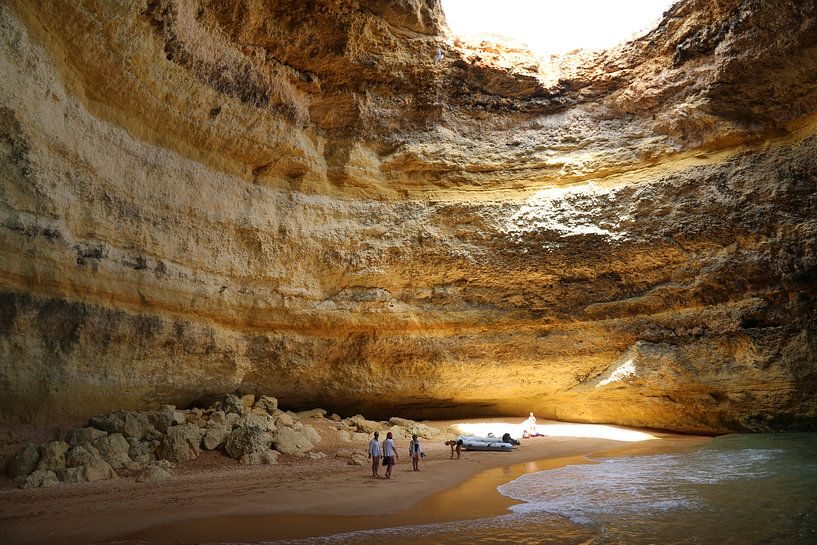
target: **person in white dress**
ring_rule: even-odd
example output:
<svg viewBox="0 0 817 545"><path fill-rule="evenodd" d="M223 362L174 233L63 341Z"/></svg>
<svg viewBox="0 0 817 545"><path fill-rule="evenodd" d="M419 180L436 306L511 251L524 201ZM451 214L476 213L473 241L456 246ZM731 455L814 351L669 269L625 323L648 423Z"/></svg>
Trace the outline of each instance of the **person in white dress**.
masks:
<svg viewBox="0 0 817 545"><path fill-rule="evenodd" d="M537 435L536 424L536 419L533 412L530 412L528 418L522 423L523 427L523 437L531 437Z"/></svg>

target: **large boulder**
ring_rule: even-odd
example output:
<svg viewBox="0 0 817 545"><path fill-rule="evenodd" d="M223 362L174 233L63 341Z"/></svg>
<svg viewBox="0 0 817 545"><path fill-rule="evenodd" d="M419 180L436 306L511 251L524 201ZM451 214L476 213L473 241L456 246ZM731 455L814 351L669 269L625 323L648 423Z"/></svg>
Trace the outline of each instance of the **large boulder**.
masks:
<svg viewBox="0 0 817 545"><path fill-rule="evenodd" d="M277 410L278 406L278 402L275 397L267 396L262 395L258 398L253 406L254 409L259 409L270 414Z"/></svg>
<svg viewBox="0 0 817 545"><path fill-rule="evenodd" d="M169 429L160 446L156 453L157 458L168 460L173 462L177 462L195 459L199 456L202 437L205 435L205 431L191 424L185 424L180 426L174 426Z"/></svg>
<svg viewBox="0 0 817 545"><path fill-rule="evenodd" d="M37 469L27 477L22 487L25 488L47 488L59 485L60 481L55 472L48 469Z"/></svg>
<svg viewBox="0 0 817 545"><path fill-rule="evenodd" d="M217 410L211 414L206 426L206 431L202 441L202 446L207 450L214 450L224 443L232 430L233 424L229 422L224 412ZM234 417L238 416L233 413L230 414Z"/></svg>
<svg viewBox="0 0 817 545"><path fill-rule="evenodd" d="M70 446L64 441L52 441L43 446L41 453L41 457L37 468L41 470L49 470L55 472L65 469L66 465L65 455Z"/></svg>
<svg viewBox="0 0 817 545"><path fill-rule="evenodd" d="M120 468L132 461L129 455L130 445L125 437L120 433L115 433L96 440L93 445L99 452L100 457L114 468Z"/></svg>
<svg viewBox="0 0 817 545"><path fill-rule="evenodd" d="M226 414L235 413L233 414L243 415L245 411L245 406L240 398L231 394L226 394L218 401L211 406L211 409L223 411Z"/></svg>
<svg viewBox="0 0 817 545"><path fill-rule="evenodd" d="M158 439L161 435L151 422L146 414L129 412L124 414L124 422L123 433L125 437L140 440L145 439L149 440Z"/></svg>
<svg viewBox="0 0 817 545"><path fill-rule="evenodd" d="M108 433L123 433L125 428L125 422L124 413L120 412L95 416L89 419L89 426Z"/></svg>
<svg viewBox="0 0 817 545"><path fill-rule="evenodd" d="M370 434L376 431L380 431L384 430L385 426L379 422L367 420L361 415L356 415L346 419L342 422L356 432Z"/></svg>
<svg viewBox="0 0 817 545"><path fill-rule="evenodd" d="M290 427L294 425L295 421L292 416L283 412L279 412L275 417L275 424L277 428Z"/></svg>
<svg viewBox="0 0 817 545"><path fill-rule="evenodd" d="M107 435L108 432L89 426L87 427L73 429L66 433L65 440L71 447L86 444L91 444L98 439Z"/></svg>
<svg viewBox="0 0 817 545"><path fill-rule="evenodd" d="M100 457L99 451L94 447L90 445L79 445L70 448L66 454L66 464L68 468L75 468L87 464L91 461Z"/></svg>
<svg viewBox="0 0 817 545"><path fill-rule="evenodd" d="M244 455L256 453L261 454L270 449L272 438L269 432L264 429L257 427L238 427L232 431L225 444L225 450L230 457L237 459L241 459Z"/></svg>
<svg viewBox="0 0 817 545"><path fill-rule="evenodd" d="M158 410L148 414L147 417L149 421L159 433L164 434L173 426L183 425L186 421L186 418L183 412L176 409L174 405L164 405Z"/></svg>
<svg viewBox="0 0 817 545"><path fill-rule="evenodd" d="M26 477L36 469L40 461L41 455L40 448L33 443L28 443L12 458L7 467L8 474L11 478L22 477Z"/></svg>
<svg viewBox="0 0 817 545"><path fill-rule="evenodd" d="M269 432L275 431L277 427L274 420L270 415L263 413L247 413L239 418L236 425L239 427L257 427Z"/></svg>
<svg viewBox="0 0 817 545"><path fill-rule="evenodd" d="M108 480L117 478L116 473L109 463L99 457L93 457L85 463L76 467L70 467L63 472L63 481L67 483L94 482L95 481Z"/></svg>
<svg viewBox="0 0 817 545"><path fill-rule="evenodd" d="M275 449L284 454L302 456L312 449L314 445L309 439L303 430L299 431L289 427L284 427L276 430L273 434L273 442Z"/></svg>

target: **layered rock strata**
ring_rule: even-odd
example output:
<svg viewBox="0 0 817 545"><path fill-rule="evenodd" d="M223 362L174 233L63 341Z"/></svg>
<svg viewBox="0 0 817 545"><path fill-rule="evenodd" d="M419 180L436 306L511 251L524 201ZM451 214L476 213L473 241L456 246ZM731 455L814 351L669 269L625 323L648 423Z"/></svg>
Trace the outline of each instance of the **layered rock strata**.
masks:
<svg viewBox="0 0 817 545"><path fill-rule="evenodd" d="M272 393L290 408L324 406L338 412L427 417L534 412L543 417L708 432L814 427L817 420L815 301L817 278L817 9L814 2L693 0L678 2L652 33L618 48L539 62L518 51L489 44L465 45L448 39L440 6L434 0L301 2L160 0L129 3L9 1L0 6L0 346L0 411L4 420L71 419L118 409L143 409L166 403L182 406L224 391Z"/></svg>

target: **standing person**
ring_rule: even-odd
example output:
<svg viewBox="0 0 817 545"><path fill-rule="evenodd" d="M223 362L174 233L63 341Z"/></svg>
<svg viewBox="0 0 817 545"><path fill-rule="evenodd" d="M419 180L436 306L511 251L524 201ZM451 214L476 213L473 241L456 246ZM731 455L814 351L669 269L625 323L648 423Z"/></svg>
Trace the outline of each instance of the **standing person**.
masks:
<svg viewBox="0 0 817 545"><path fill-rule="evenodd" d="M524 428L523 431L523 437L532 437L537 435L536 424L536 419L533 412L530 412L528 418L522 423Z"/></svg>
<svg viewBox="0 0 817 545"><path fill-rule="evenodd" d="M425 456L417 436L417 435L413 433L411 442L409 444L409 454L412 460L413 468L414 471L419 471L419 460L421 456Z"/></svg>
<svg viewBox="0 0 817 545"><path fill-rule="evenodd" d="M392 432L388 432L386 438L383 443L383 455L384 457L383 462L386 467L385 479L390 479L393 467L399 458L393 439L393 435Z"/></svg>
<svg viewBox="0 0 817 545"><path fill-rule="evenodd" d="M378 470L382 454L382 450L379 441L379 432L374 432L374 438L370 441L368 451L368 458L372 460L372 477L379 478Z"/></svg>

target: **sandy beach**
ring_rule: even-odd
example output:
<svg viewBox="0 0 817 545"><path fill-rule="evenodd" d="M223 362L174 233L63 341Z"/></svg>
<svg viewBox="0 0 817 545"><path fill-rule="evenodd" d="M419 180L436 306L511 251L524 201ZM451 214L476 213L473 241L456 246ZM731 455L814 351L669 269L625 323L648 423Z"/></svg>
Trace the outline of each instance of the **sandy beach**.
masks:
<svg viewBox="0 0 817 545"><path fill-rule="evenodd" d="M460 460L450 460L450 450L441 440L424 440L425 457L418 472L413 472L406 453L407 441L397 441L401 459L391 480L372 478L370 467L347 465L347 459L334 457L339 448L365 451L366 443L340 442L331 422L317 418L314 425L323 438L316 450L327 454L321 459L281 457L277 466L242 466L218 452L207 452L195 461L177 465L172 479L159 483L138 483L128 479L26 490L14 488L7 480L0 489L0 541L7 544L68 544L137 541L156 543L185 543L271 540L314 536L345 531L480 518L504 513L512 501L496 492L496 487L524 473L579 463L590 463L586 456L607 456L678 450L700 446L709 438L649 432L655 439L644 441L622 441L603 437L549 436L526 439L512 452L463 452ZM510 422L514 420L498 418L456 422ZM455 421L430 423L444 430Z"/></svg>

